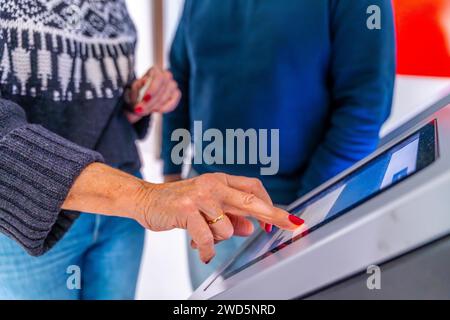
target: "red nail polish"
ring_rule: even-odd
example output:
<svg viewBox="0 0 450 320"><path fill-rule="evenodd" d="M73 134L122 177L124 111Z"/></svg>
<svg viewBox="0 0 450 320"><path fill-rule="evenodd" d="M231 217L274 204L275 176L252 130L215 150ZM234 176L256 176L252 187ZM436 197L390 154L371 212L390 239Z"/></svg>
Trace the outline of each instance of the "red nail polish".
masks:
<svg viewBox="0 0 450 320"><path fill-rule="evenodd" d="M143 112L143 110L142 106L139 105L135 107L135 113L139 114Z"/></svg>
<svg viewBox="0 0 450 320"><path fill-rule="evenodd" d="M271 233L272 231L272 224L265 224L265 229L266 233Z"/></svg>
<svg viewBox="0 0 450 320"><path fill-rule="evenodd" d="M304 224L304 220L294 215L289 215L289 220L294 224L298 226L302 226L300 225Z"/></svg>
<svg viewBox="0 0 450 320"><path fill-rule="evenodd" d="M211 260L209 260L205 262L205 264L209 264Z"/></svg>
<svg viewBox="0 0 450 320"><path fill-rule="evenodd" d="M152 98L152 95L149 93L148 93L143 97L143 101L146 102L150 102Z"/></svg>

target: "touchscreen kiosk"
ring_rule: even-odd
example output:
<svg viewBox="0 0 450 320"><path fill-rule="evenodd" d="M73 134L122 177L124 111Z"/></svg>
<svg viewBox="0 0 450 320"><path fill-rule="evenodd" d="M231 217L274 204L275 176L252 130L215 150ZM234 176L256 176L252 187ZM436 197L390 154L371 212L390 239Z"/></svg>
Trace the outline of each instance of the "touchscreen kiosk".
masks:
<svg viewBox="0 0 450 320"><path fill-rule="evenodd" d="M361 271L374 264L379 264L399 256L450 233L450 143L450 106L447 97L440 101L440 106L435 113L422 119L418 116L414 125L409 124L404 131L373 154L334 179L293 203L287 211L304 219L306 223L293 232L275 229L269 234L260 231L252 237L230 261L214 274L193 294L192 299L216 298L223 299L290 299L303 297Z"/></svg>
<svg viewBox="0 0 450 320"><path fill-rule="evenodd" d="M352 208L416 173L429 165L435 160L436 153L435 121L428 124L418 132L409 137L404 141L393 147L318 194L304 201L289 211L305 220L305 223L294 232L282 231L280 230L270 235L262 233L248 245L245 251L241 252L223 272L222 277L227 278L256 262L273 254L305 236L347 212Z"/></svg>

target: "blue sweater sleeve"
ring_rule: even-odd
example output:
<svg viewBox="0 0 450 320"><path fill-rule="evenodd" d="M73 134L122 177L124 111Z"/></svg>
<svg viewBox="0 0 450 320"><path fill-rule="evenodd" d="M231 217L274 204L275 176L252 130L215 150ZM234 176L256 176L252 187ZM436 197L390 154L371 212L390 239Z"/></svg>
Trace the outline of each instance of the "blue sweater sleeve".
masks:
<svg viewBox="0 0 450 320"><path fill-rule="evenodd" d="M171 153L172 149L177 142L171 141L172 132L178 129L185 129L189 130L190 125L189 110L189 84L190 70L185 35L185 28L187 12L189 5L189 1L186 1L183 13L176 32L170 54L170 70L180 89L182 97L178 106L174 111L163 116L162 133L162 148L161 155L163 162L163 171L164 175L181 173L182 166L173 163L171 159Z"/></svg>
<svg viewBox="0 0 450 320"><path fill-rule="evenodd" d="M395 42L393 16L390 0L335 0L330 2L330 28L332 44L331 60L329 80L331 104L331 116L329 126L321 143L316 150L304 175L299 193L303 194L336 175L375 150L379 139L379 132L382 125L390 114L395 76ZM372 13L368 13L368 8L372 5L376 5L380 9L381 19L381 29L368 29L367 22Z"/></svg>

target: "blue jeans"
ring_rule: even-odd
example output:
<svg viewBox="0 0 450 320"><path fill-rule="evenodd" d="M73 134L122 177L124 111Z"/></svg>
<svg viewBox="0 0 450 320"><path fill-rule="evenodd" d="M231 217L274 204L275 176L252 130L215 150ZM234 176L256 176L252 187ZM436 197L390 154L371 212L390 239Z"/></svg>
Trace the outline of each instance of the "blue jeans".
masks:
<svg viewBox="0 0 450 320"><path fill-rule="evenodd" d="M88 214L81 214L69 231L51 250L41 257L33 257L29 255L14 241L0 233L0 299L60 299L64 300L81 299L134 299L136 285L143 248L145 231L137 222L128 219ZM81 288L78 288L77 283L73 276L81 275ZM79 268L79 273L75 272L72 266Z"/></svg>

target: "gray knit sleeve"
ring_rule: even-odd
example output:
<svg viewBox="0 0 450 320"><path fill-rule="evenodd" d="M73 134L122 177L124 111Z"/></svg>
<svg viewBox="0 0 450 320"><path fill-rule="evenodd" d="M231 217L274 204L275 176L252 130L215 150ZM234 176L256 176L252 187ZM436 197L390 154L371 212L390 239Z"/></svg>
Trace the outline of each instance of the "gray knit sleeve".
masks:
<svg viewBox="0 0 450 320"><path fill-rule="evenodd" d="M0 231L16 241L30 254L34 256L42 255L52 247L67 231L78 216L78 213L61 210L62 205L74 181L84 168L91 163L104 161L100 154L80 147L64 139L40 126L27 123L25 114L22 108L9 101L0 99Z"/></svg>

